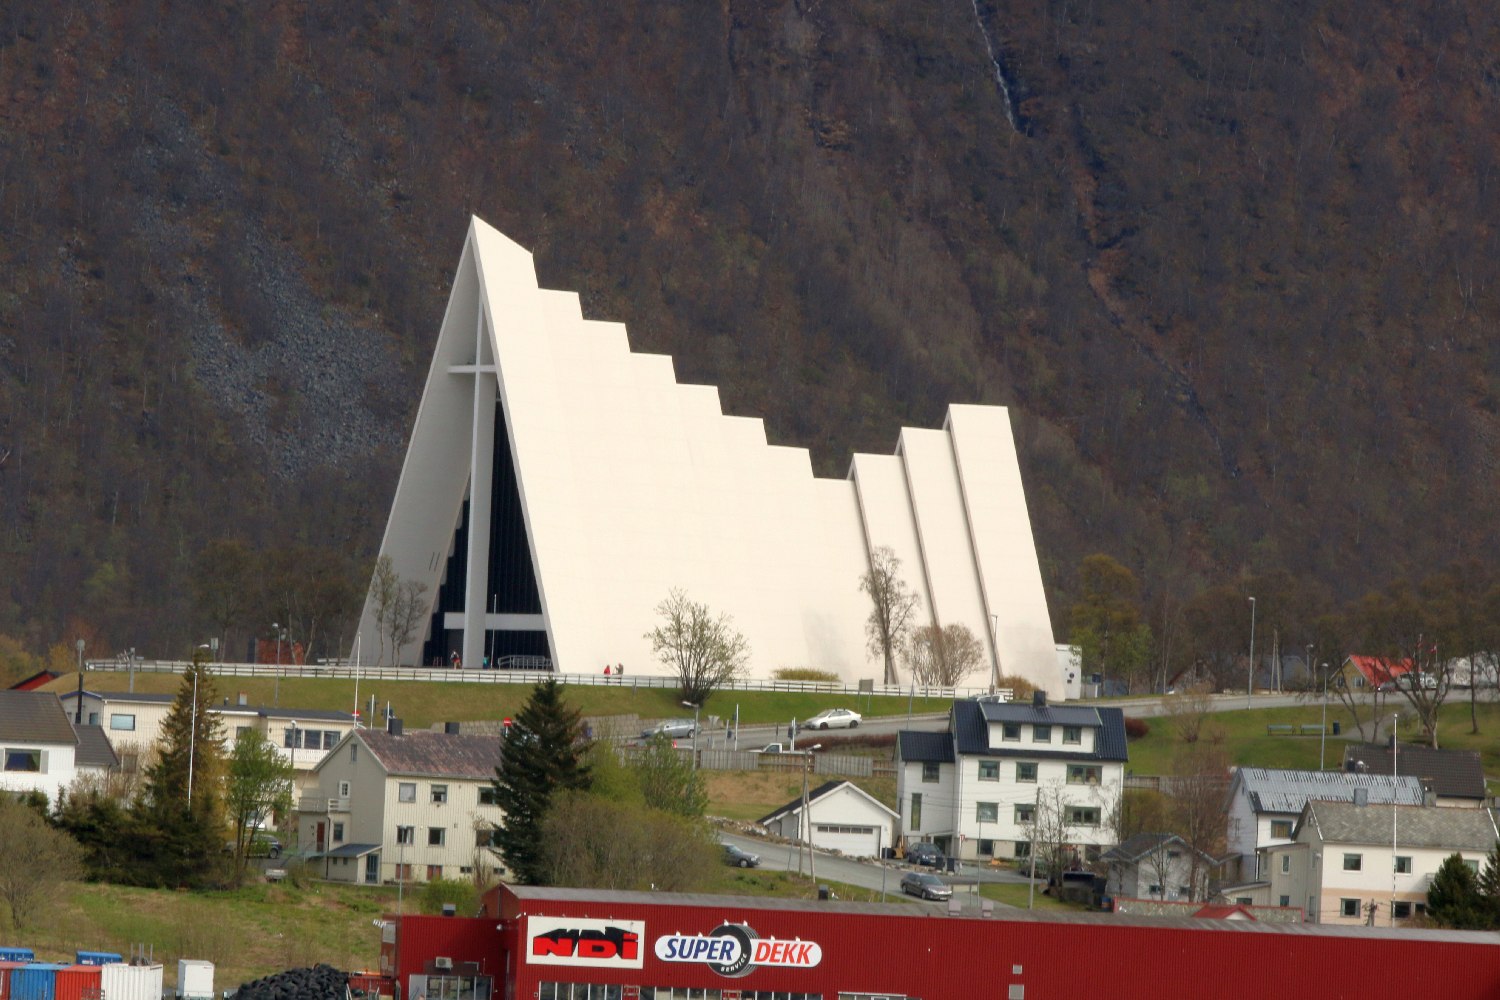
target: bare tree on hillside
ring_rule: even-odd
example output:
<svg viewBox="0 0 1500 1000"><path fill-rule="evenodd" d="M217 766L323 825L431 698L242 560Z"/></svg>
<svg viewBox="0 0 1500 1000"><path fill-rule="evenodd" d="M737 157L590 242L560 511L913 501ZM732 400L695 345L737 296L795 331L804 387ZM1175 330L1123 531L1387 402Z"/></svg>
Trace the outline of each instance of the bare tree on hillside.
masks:
<svg viewBox="0 0 1500 1000"><path fill-rule="evenodd" d="M663 622L644 636L651 642L653 656L678 676L682 700L700 706L713 691L740 676L745 671L750 651L747 639L733 627L733 619L727 614L715 615L706 605L690 600L683 591L675 589L654 609Z"/></svg>
<svg viewBox="0 0 1500 1000"><path fill-rule="evenodd" d="M417 628L425 617L428 609L425 597L427 585L419 581L402 580L396 572L389 555L382 555L377 562L369 589L380 643L377 663L384 665L385 644L389 641L393 660L399 665L401 651L415 636Z"/></svg>
<svg viewBox="0 0 1500 1000"><path fill-rule="evenodd" d="M33 925L35 919L50 901L56 899L63 884L80 876L82 869L82 850L71 836L49 826L37 810L9 795L0 795L0 896L8 905L13 926L20 931Z"/></svg>
<svg viewBox="0 0 1500 1000"><path fill-rule="evenodd" d="M896 669L896 654L904 645L922 601L900 576L901 561L889 547L881 546L871 553L869 570L860 579L860 587L871 599L872 607L866 622L867 648L871 656L884 658L884 684L899 684Z"/></svg>
<svg viewBox="0 0 1500 1000"><path fill-rule="evenodd" d="M941 628L935 625L922 626L913 630L903 649L903 656L913 683L925 686L952 687L980 667L985 652L979 640L967 626L955 623Z"/></svg>

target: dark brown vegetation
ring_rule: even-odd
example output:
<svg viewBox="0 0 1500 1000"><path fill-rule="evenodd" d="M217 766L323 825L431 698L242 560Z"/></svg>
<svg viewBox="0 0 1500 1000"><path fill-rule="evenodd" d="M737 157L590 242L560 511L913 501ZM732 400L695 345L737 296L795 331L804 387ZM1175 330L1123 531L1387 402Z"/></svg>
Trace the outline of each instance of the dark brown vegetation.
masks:
<svg viewBox="0 0 1500 1000"><path fill-rule="evenodd" d="M729 411L765 415L775 441L810 446L823 473L841 474L851 449L888 451L901 423L936 424L949 400L1010 404L1060 636L1083 554L1105 549L1138 574L1147 602L1173 609L1210 582L1281 572L1339 599L1470 554L1494 563L1500 401L1497 193L1500 13L1486 4L1102 3L1054 0L941 7L874 0L834 4L339 4L60 2L0 5L0 479L0 629L34 650L87 633L92 653L131 646L180 655L210 627L187 586L209 541L238 537L258 551L310 545L354 559L346 574L362 590L468 215L478 213L535 252L544 284L580 290L588 314L628 322L636 348L675 354L680 379L719 383ZM1011 92L1002 101L986 34Z"/></svg>

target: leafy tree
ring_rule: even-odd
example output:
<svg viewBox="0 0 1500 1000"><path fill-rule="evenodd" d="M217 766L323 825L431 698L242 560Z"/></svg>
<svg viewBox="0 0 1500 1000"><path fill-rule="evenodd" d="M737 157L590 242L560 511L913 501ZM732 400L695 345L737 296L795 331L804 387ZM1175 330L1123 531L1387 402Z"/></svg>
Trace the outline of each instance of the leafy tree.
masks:
<svg viewBox="0 0 1500 1000"><path fill-rule="evenodd" d="M29 928L49 901L56 898L63 883L77 878L82 872L82 848L65 832L52 828L36 810L8 795L0 794L0 896L9 906L12 926L19 931Z"/></svg>
<svg viewBox="0 0 1500 1000"><path fill-rule="evenodd" d="M747 641L733 626L733 619L725 613L715 616L706 605L689 600L683 591L675 589L654 609L663 622L644 636L651 642L653 655L678 677L681 699L699 706L717 689L745 672L750 651Z"/></svg>
<svg viewBox="0 0 1500 1000"><path fill-rule="evenodd" d="M921 605L921 598L906 583L900 575L901 561L889 547L880 546L871 553L870 568L860 579L860 587L871 599L872 607L866 622L867 648L871 656L882 658L885 666L884 684L895 684L899 682L896 671L896 653L905 647L908 636Z"/></svg>
<svg viewBox="0 0 1500 1000"><path fill-rule="evenodd" d="M1428 889L1428 915L1439 925L1457 929L1486 929L1491 926L1490 917L1478 884L1478 879L1459 853L1455 853L1444 860L1433 877Z"/></svg>
<svg viewBox="0 0 1500 1000"><path fill-rule="evenodd" d="M1084 558L1080 571L1080 598L1072 607L1070 639L1082 649L1084 670L1106 675L1112 672L1132 684L1143 681L1149 673L1151 648L1150 629L1141 616L1138 581L1130 570L1108 555L1100 553Z"/></svg>
<svg viewBox="0 0 1500 1000"><path fill-rule="evenodd" d="M36 673L40 668L38 659L31 654L16 640L8 635L0 634L0 689L7 688L14 682Z"/></svg>
<svg viewBox="0 0 1500 1000"><path fill-rule="evenodd" d="M1409 670L1397 679L1396 690L1414 712L1432 749L1439 748L1440 710L1450 691L1453 679L1447 651L1452 644L1452 593L1441 578L1431 578L1415 589L1405 580L1396 581L1381 591L1370 593L1360 600L1351 614L1362 640L1363 652L1381 657L1393 663L1409 662Z"/></svg>
<svg viewBox="0 0 1500 1000"><path fill-rule="evenodd" d="M927 625L913 629L905 645L904 655L913 683L927 686L952 687L980 667L985 651L980 641L968 627L959 622L945 626Z"/></svg>
<svg viewBox="0 0 1500 1000"><path fill-rule="evenodd" d="M244 625L253 609L253 596L258 576L255 554L243 540L221 538L208 543L200 552L192 576L194 608L202 622L212 629L212 634L223 638L223 650L234 648L228 641L231 631Z"/></svg>
<svg viewBox="0 0 1500 1000"><path fill-rule="evenodd" d="M524 884L546 884L548 873L544 862L542 822L555 795L564 791L588 789L591 777L586 767L580 713L563 702L560 685L550 677L535 688L504 737L501 761L494 786L506 820L493 839L517 882Z"/></svg>
<svg viewBox="0 0 1500 1000"><path fill-rule="evenodd" d="M151 822L143 824L142 853L161 885L194 884L205 878L217 854L216 846L224 828L222 792L223 766L223 744L219 719L210 711L217 693L204 661L207 654L199 649L181 681L179 692L164 722L156 749L157 759L147 774L144 808Z"/></svg>
<svg viewBox="0 0 1500 1000"><path fill-rule="evenodd" d="M576 791L560 794L542 824L539 851L546 881L550 884L616 890L687 891L704 888L717 868L720 849L705 822L635 804L609 800Z"/></svg>
<svg viewBox="0 0 1500 1000"><path fill-rule="evenodd" d="M1171 782L1168 787L1170 827L1190 849L1187 856L1192 899L1206 899L1212 871L1204 857L1221 858L1226 852L1226 830L1223 805L1229 782L1229 758L1220 744L1202 740L1182 747L1173 757Z"/></svg>
<svg viewBox="0 0 1500 1000"><path fill-rule="evenodd" d="M634 770L640 785L644 803L647 807L687 818L702 818L707 806L707 791L699 771L673 747L671 740L663 735L657 735L647 742L635 761Z"/></svg>
<svg viewBox="0 0 1500 1000"><path fill-rule="evenodd" d="M253 832L269 815L287 815L292 805L293 765L260 731L248 730L238 736L230 756L225 791L225 807L235 831L235 881L242 879L246 868Z"/></svg>

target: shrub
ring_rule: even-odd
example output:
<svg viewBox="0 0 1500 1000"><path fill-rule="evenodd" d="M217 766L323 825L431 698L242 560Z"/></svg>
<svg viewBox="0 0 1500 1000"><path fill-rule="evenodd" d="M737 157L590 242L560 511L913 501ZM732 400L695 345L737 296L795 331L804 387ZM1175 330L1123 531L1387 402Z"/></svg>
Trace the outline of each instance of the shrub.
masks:
<svg viewBox="0 0 1500 1000"><path fill-rule="evenodd" d="M420 905L424 913L435 914L441 913L443 904L448 903L454 904L456 913L460 915L471 916L479 910L479 894L472 882L447 879L436 879L425 883L420 894Z"/></svg>
<svg viewBox="0 0 1500 1000"><path fill-rule="evenodd" d="M804 667L788 667L776 669L773 673L773 678L777 680L790 681L801 681L835 683L840 683L840 677L833 672Z"/></svg>
<svg viewBox="0 0 1500 1000"><path fill-rule="evenodd" d="M1124 721L1124 727L1128 739L1133 740L1144 737L1150 732L1150 726L1144 719L1132 717L1126 717Z"/></svg>
<svg viewBox="0 0 1500 1000"><path fill-rule="evenodd" d="M997 685L1002 688L1010 688L1013 693L1013 701L1018 703L1031 701L1033 695L1037 689L1034 685L1025 679L1017 676L1002 676Z"/></svg>

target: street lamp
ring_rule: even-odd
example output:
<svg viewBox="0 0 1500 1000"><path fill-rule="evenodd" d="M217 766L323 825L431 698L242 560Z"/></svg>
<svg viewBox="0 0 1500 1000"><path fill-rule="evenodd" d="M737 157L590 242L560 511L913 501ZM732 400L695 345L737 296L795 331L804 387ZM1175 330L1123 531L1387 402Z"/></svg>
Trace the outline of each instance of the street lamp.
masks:
<svg viewBox="0 0 1500 1000"><path fill-rule="evenodd" d="M84 675L83 656L86 641L79 637L76 641L76 648L78 656L78 686L77 691L78 695L75 710L75 724L81 724L84 688L83 673Z"/></svg>
<svg viewBox="0 0 1500 1000"><path fill-rule="evenodd" d="M1320 771L1325 768L1325 758L1327 727L1327 712L1328 690L1328 665L1325 661L1321 666L1324 678L1322 705L1322 726L1320 740Z"/></svg>
<svg viewBox="0 0 1500 1000"><path fill-rule="evenodd" d="M1391 743L1392 747L1392 775L1393 779L1392 796L1392 877L1389 922L1394 927L1394 910L1397 885L1397 866L1396 855L1397 849L1398 799L1397 786L1398 770L1397 766L1398 752L1398 735L1397 728L1400 712L1392 715Z"/></svg>
<svg viewBox="0 0 1500 1000"><path fill-rule="evenodd" d="M276 647L275 656L275 669L273 689L273 707L279 707L279 682L281 671L281 645L286 632L282 630L278 623L272 622L273 634Z"/></svg>
<svg viewBox="0 0 1500 1000"><path fill-rule="evenodd" d="M1253 685L1253 676L1255 660L1255 632L1256 610L1256 600L1255 596L1250 596L1249 601L1251 609L1250 643L1249 650L1249 662L1247 668L1247 710L1252 707Z"/></svg>
<svg viewBox="0 0 1500 1000"><path fill-rule="evenodd" d="M694 710L693 747L693 770L698 770L699 744L699 727L700 705L685 701L679 701L683 707L689 707Z"/></svg>
<svg viewBox="0 0 1500 1000"><path fill-rule="evenodd" d="M804 840L807 849L809 878L816 882L813 847L811 841L812 825L811 821L808 796L808 777L813 761L812 754L822 746L818 743L807 748L803 763L802 804L802 825L805 824L806 834ZM800 853L799 855L799 874L800 872Z"/></svg>
<svg viewBox="0 0 1500 1000"><path fill-rule="evenodd" d="M1001 674L998 652L998 614L991 612L990 617L992 625L992 659L993 669L990 693L995 693L999 686Z"/></svg>

